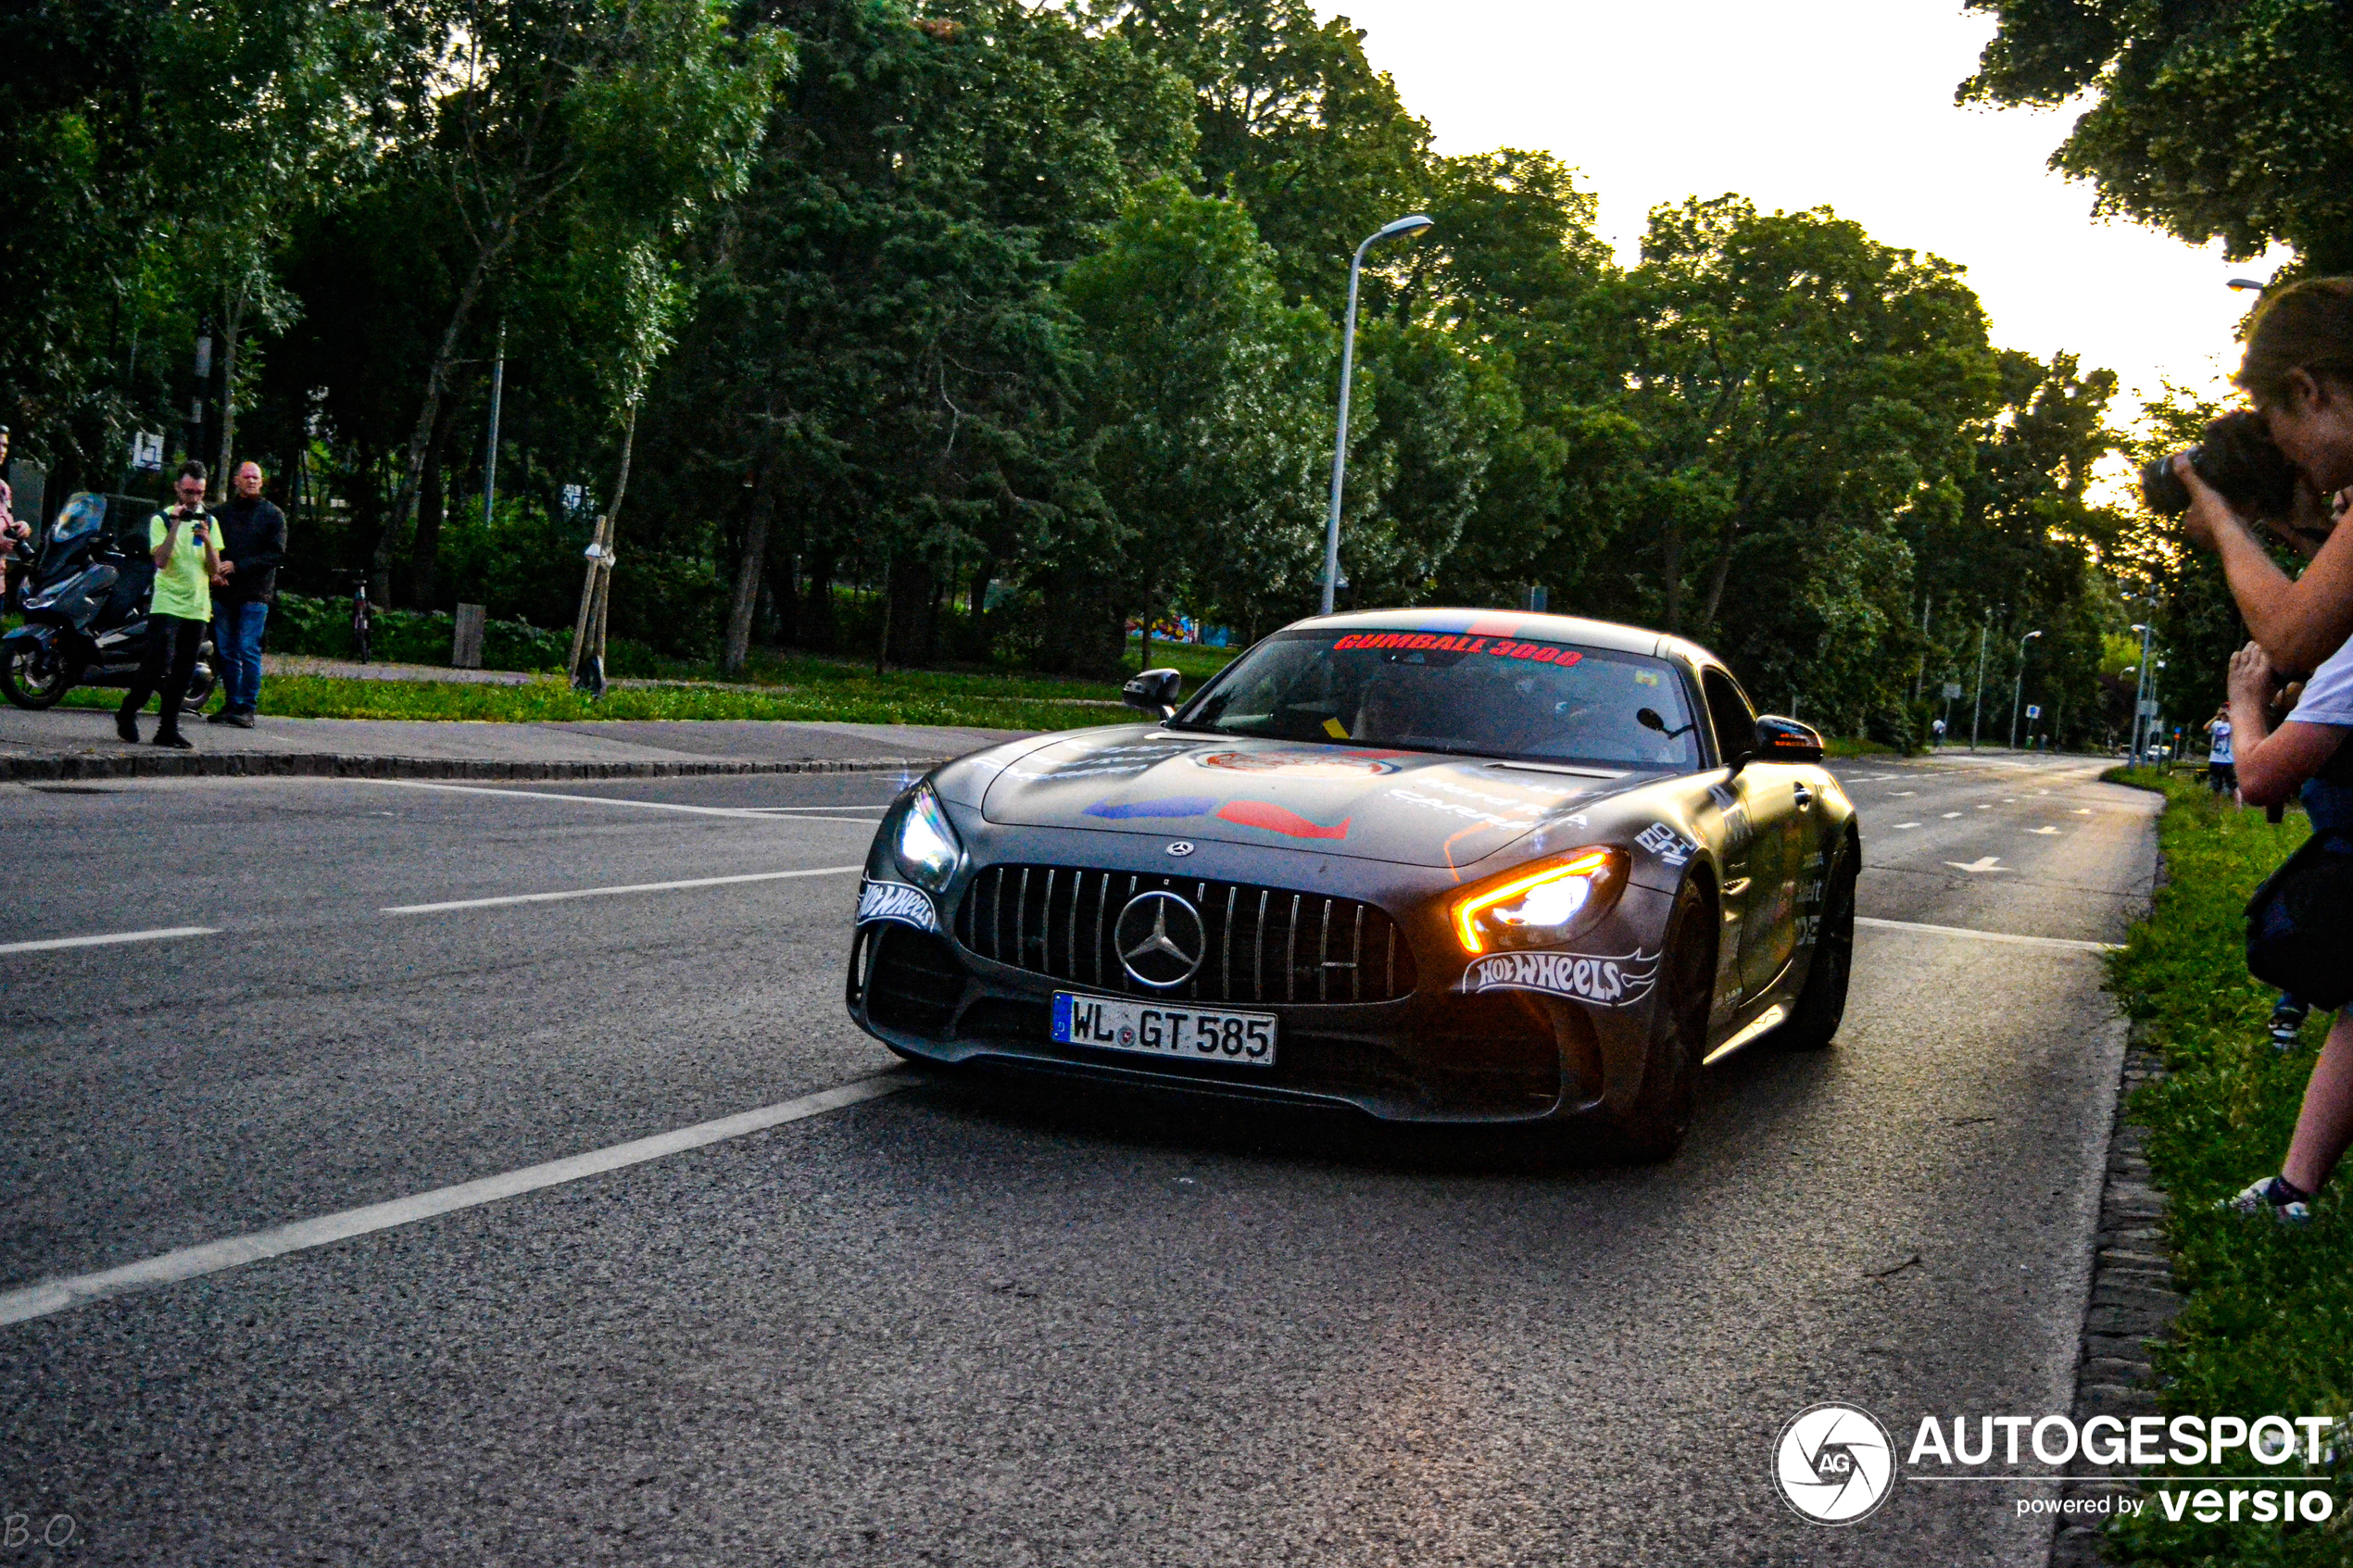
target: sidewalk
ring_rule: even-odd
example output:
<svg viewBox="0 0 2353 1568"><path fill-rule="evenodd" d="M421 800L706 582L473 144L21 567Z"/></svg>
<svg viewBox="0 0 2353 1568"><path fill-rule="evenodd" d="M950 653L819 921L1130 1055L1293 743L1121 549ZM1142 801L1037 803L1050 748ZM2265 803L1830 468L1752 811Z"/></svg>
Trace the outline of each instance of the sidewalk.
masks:
<svg viewBox="0 0 2353 1568"><path fill-rule="evenodd" d="M184 730L199 749L186 754L120 742L108 711L61 708L35 713L0 706L0 780L52 780L111 776L360 775L408 777L575 779L757 772L844 771L923 767L1021 735L1023 731L887 724L737 721L498 722L260 718L250 731L193 720ZM142 719L143 734L153 734L153 715Z"/></svg>

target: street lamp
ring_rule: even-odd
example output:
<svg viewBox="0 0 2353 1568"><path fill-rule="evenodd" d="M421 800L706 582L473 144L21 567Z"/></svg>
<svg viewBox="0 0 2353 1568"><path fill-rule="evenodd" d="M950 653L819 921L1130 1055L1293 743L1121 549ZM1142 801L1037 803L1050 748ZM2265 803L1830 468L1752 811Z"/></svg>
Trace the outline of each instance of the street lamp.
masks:
<svg viewBox="0 0 2353 1568"><path fill-rule="evenodd" d="M2133 739L2130 759L2133 766L2139 766L2143 762L2145 735L2145 709L2153 681L2151 645L2152 626L2148 623L2134 623L2130 629L2141 635L2142 643L2134 700ZM2147 601L2154 607L2157 598L2152 593Z"/></svg>
<svg viewBox="0 0 2353 1568"><path fill-rule="evenodd" d="M1339 399L1338 430L1330 491L1320 614L1333 613L1338 575L1338 546L1348 438L1348 425L1360 273L1365 252L1376 244L1430 227L1434 220L1424 215L1411 215L1392 221L1359 244L1352 259L1343 339L1343 357Z"/></svg>
<svg viewBox="0 0 2353 1568"><path fill-rule="evenodd" d="M2010 749L2018 749L2018 729L2022 696L2022 676L2027 644L2044 634L2040 629L2027 633L2020 639L2016 679L2014 684L2012 724L2010 738Z"/></svg>

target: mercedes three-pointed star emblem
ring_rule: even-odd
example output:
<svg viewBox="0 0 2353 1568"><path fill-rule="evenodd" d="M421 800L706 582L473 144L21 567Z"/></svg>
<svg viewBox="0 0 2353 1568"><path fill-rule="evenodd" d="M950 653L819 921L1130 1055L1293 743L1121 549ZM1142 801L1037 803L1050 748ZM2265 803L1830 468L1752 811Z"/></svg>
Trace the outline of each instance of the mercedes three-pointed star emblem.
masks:
<svg viewBox="0 0 2353 1568"><path fill-rule="evenodd" d="M1172 892L1155 890L1140 894L1127 902L1114 926L1114 937L1124 970L1139 983L1160 990L1175 987L1194 976L1207 952L1206 928L1199 912L1188 900Z"/></svg>

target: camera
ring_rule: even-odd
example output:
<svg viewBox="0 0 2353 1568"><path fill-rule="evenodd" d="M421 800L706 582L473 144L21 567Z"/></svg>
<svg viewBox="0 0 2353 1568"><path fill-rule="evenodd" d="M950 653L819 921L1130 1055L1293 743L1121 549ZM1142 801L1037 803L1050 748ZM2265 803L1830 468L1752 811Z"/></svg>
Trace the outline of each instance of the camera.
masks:
<svg viewBox="0 0 2353 1568"><path fill-rule="evenodd" d="M2259 414L2243 410L2223 415L2208 424L2200 443L2185 452L2195 471L2236 508L2256 517L2285 521L2295 501L2297 472L2273 442ZM2187 485L2172 470L2172 455L2149 463L2141 472L2143 504L2152 512L2170 517L2184 513L2193 500Z"/></svg>

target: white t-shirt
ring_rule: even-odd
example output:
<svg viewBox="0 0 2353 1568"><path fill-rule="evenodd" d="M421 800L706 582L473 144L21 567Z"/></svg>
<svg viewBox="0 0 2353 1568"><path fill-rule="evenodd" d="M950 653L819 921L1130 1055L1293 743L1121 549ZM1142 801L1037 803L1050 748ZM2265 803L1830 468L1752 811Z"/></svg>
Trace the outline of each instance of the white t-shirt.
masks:
<svg viewBox="0 0 2353 1568"><path fill-rule="evenodd" d="M2216 765L2231 765L2233 761L2232 744L2233 726L2227 719L2218 719L2210 727L2210 762Z"/></svg>
<svg viewBox="0 0 2353 1568"><path fill-rule="evenodd" d="M2288 721L2353 728L2353 641L2348 641L2319 667L2308 681L2296 708L2287 716Z"/></svg>

